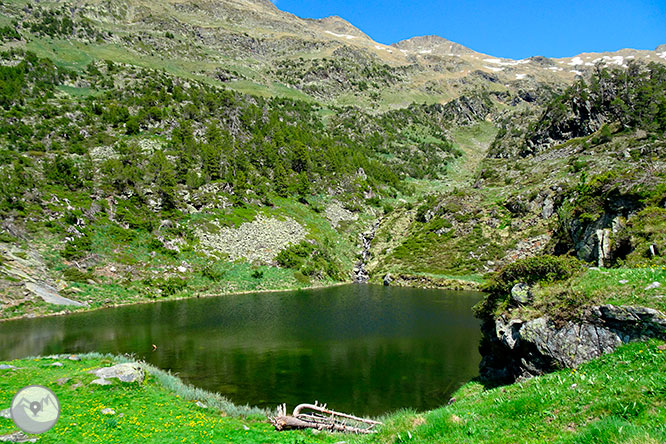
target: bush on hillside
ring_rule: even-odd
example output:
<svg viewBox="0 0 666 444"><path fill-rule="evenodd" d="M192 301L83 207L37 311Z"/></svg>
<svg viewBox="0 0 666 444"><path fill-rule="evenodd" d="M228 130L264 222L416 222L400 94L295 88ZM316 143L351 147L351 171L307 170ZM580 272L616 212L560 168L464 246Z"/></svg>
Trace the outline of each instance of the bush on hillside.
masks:
<svg viewBox="0 0 666 444"><path fill-rule="evenodd" d="M508 299L514 285L521 283L532 285L539 283L549 283L566 280L583 270L583 265L579 260L568 256L560 256L544 255L524 259L508 264L492 275L482 290L488 293L487 297L475 307L475 312L478 317L483 318L493 315L502 302Z"/></svg>

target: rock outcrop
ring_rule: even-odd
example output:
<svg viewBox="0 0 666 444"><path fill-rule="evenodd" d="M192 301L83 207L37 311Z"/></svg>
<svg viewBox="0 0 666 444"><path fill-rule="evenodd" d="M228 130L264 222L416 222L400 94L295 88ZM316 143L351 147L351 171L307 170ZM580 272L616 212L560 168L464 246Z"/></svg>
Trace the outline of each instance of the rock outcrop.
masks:
<svg viewBox="0 0 666 444"><path fill-rule="evenodd" d="M483 323L484 337L481 348L483 359L481 365L481 376L488 379L506 382L542 374L562 368L575 368L583 363L612 351L623 343L654 337L666 339L666 315L656 310L643 307L604 305L591 307L580 321L572 321L562 324L546 317L525 321L518 319L508 319L503 316Z"/></svg>
<svg viewBox="0 0 666 444"><path fill-rule="evenodd" d="M107 379L117 379L123 382L131 383L134 382L142 383L145 376L144 370L137 363L122 363L109 367L105 367L90 371L93 374L99 378L91 382L100 385L107 385L111 383Z"/></svg>

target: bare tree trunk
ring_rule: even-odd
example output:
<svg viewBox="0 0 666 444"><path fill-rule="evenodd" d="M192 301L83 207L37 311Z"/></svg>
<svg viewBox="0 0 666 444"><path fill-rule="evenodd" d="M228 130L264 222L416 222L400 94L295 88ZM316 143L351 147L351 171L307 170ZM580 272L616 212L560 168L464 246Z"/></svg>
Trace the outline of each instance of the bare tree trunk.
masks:
<svg viewBox="0 0 666 444"><path fill-rule="evenodd" d="M278 431L297 429L307 429L309 428L334 432L364 434L376 433L374 426L382 424L379 422L330 410L323 405L316 404L301 404L295 408L291 416L286 415L286 405L278 406L277 416L269 418L270 421ZM302 413L301 410L311 410L318 413Z"/></svg>

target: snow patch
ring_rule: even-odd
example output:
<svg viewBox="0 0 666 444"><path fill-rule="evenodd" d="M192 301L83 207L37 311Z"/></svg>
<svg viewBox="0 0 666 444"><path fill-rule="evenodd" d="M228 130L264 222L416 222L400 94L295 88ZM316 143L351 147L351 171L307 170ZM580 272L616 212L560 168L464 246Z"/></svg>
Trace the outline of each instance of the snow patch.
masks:
<svg viewBox="0 0 666 444"><path fill-rule="evenodd" d="M504 66L515 66L530 63L530 61L528 60L523 59L521 60L516 60L502 61L500 64Z"/></svg>
<svg viewBox="0 0 666 444"><path fill-rule="evenodd" d="M351 35L343 34L338 34L327 30L325 32L339 38L344 38L348 40L355 39L356 37Z"/></svg>
<svg viewBox="0 0 666 444"><path fill-rule="evenodd" d="M575 57L567 64L571 66L575 66L584 64L584 61L579 57Z"/></svg>
<svg viewBox="0 0 666 444"><path fill-rule="evenodd" d="M584 75L583 74L583 72L576 70L570 70L570 72L580 76Z"/></svg>
<svg viewBox="0 0 666 444"><path fill-rule="evenodd" d="M502 67L495 67L485 66L484 64L484 68L491 70L495 72L499 72L504 70L504 68Z"/></svg>
<svg viewBox="0 0 666 444"><path fill-rule="evenodd" d="M657 53L657 56L661 58L666 59L666 51L663 51L665 52Z"/></svg>
<svg viewBox="0 0 666 444"><path fill-rule="evenodd" d="M525 79L525 77L528 75L526 74L516 74L516 80L520 80Z"/></svg>
<svg viewBox="0 0 666 444"><path fill-rule="evenodd" d="M431 54L432 52L432 50L430 49L426 50L421 50L420 49L419 54Z"/></svg>
<svg viewBox="0 0 666 444"><path fill-rule="evenodd" d="M487 59L483 59L484 62L496 64L500 64L503 62L500 59L488 58Z"/></svg>

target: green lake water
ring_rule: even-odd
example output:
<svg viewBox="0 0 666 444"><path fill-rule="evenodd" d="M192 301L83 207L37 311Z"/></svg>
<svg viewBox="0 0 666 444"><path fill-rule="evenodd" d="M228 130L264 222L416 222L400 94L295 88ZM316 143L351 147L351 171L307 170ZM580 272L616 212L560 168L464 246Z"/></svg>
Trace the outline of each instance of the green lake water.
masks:
<svg viewBox="0 0 666 444"><path fill-rule="evenodd" d="M377 415L403 408L426 410L445 404L454 390L478 374L480 323L472 316L471 307L482 298L480 293L359 285L348 285L323 289L277 293L234 295L129 306L51 318L29 319L0 323L0 360L30 356L93 351L118 354L127 353L165 370L170 370L188 383L222 394L236 403L274 408L283 402L292 408L299 403L319 401L336 410L363 415Z"/></svg>

